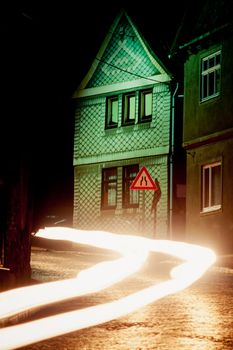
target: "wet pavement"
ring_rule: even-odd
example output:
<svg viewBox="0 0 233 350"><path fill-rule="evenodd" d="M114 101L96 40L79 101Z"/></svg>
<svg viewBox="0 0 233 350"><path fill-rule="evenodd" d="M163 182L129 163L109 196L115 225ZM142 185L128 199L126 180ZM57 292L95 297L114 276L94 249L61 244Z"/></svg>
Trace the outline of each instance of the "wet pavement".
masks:
<svg viewBox="0 0 233 350"><path fill-rule="evenodd" d="M233 350L233 270L232 257L225 256L218 259L215 265L210 268L200 279L186 289L175 294L163 298L123 317L102 324L49 339L21 348L25 350L45 350L49 349L64 350L148 350L152 349L163 350ZM32 313L30 319L35 319L53 314L87 307L115 300L166 279L170 269L177 262L166 256L152 254L142 269L136 274L100 292L73 299L65 302L60 302L57 306L44 307ZM92 265L99 261L111 259L111 255L100 251L95 254L84 250L80 251L59 251L34 247L31 256L32 278L38 282L44 282L74 277L79 271Z"/></svg>

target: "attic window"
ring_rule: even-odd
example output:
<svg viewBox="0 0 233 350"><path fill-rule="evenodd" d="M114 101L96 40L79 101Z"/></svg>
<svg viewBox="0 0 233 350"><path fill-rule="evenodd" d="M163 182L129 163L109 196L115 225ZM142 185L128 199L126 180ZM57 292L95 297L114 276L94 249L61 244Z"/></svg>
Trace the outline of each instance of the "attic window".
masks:
<svg viewBox="0 0 233 350"><path fill-rule="evenodd" d="M129 124L133 124L135 123L136 111L136 95L134 91L133 93L129 93L124 95L123 100L123 125Z"/></svg>
<svg viewBox="0 0 233 350"><path fill-rule="evenodd" d="M202 59L201 64L201 100L202 102L214 97L218 96L220 93L220 84L221 62L221 51L218 51Z"/></svg>
<svg viewBox="0 0 233 350"><path fill-rule="evenodd" d="M152 89L148 89L140 92L140 121L142 122L146 122L151 121L152 117Z"/></svg>
<svg viewBox="0 0 233 350"><path fill-rule="evenodd" d="M107 97L106 112L106 128L112 128L117 127L118 123L118 96L112 96L108 98Z"/></svg>

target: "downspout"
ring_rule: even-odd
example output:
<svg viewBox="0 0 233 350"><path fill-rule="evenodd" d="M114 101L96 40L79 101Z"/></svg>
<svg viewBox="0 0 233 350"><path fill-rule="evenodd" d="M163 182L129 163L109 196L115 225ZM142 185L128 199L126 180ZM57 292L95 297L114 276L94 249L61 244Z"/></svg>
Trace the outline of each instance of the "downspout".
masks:
<svg viewBox="0 0 233 350"><path fill-rule="evenodd" d="M175 108L175 96L178 90L179 83L177 81L176 86L176 87L172 96L171 115L171 132L170 151L170 156L169 183L169 232L169 238L173 240L173 229L172 225L173 211L173 165L174 145L174 128Z"/></svg>

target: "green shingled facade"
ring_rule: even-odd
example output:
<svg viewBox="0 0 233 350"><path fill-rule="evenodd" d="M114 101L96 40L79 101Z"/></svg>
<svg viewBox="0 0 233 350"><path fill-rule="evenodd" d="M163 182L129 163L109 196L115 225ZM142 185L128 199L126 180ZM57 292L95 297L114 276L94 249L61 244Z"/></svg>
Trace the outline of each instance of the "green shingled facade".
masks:
<svg viewBox="0 0 233 350"><path fill-rule="evenodd" d="M168 180L169 160L171 99L169 74L156 56L151 50L127 14L123 12L117 16L106 37L88 73L74 94L75 104L74 161L74 208L73 223L74 227L93 230L100 229L114 232L144 235L149 237L166 238L168 230ZM138 208L125 208L123 204L123 180L123 167L135 164L146 167L153 179L158 179L162 194L156 207L152 209L154 190L139 190ZM103 184L102 171L115 166L117 170L117 191L116 207L112 209L103 209L101 205L103 193L102 182ZM152 115L150 120L142 123L140 119L140 92L147 89L151 89L152 95ZM124 95L128 92L133 92L135 96L135 119L132 125L125 125L123 121L124 107ZM106 128L107 97L115 95L118 99L118 116L117 125L113 128Z"/></svg>

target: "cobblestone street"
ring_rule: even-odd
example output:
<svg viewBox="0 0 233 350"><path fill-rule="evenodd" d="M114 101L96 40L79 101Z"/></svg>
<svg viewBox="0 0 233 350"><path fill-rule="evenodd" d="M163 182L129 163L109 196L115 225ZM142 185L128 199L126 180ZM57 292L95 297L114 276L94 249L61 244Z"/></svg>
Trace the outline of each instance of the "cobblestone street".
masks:
<svg viewBox="0 0 233 350"><path fill-rule="evenodd" d="M186 289L157 301L149 305L118 319L95 326L46 340L21 348L25 350L43 350L47 349L68 350L147 350L151 349L166 350L233 350L233 310L232 306L233 294L233 272L232 267L218 262L208 270L203 277ZM31 320L59 312L82 308L114 300L166 279L170 268L175 262L165 256L163 259L152 256L140 272L117 284L100 292L63 302L56 306L44 307L31 315ZM32 278L42 282L73 277L81 270L90 266L98 261L109 259L111 255L105 255L104 253L94 254L86 252L68 251L59 251L34 248L32 252L31 264L32 268Z"/></svg>

